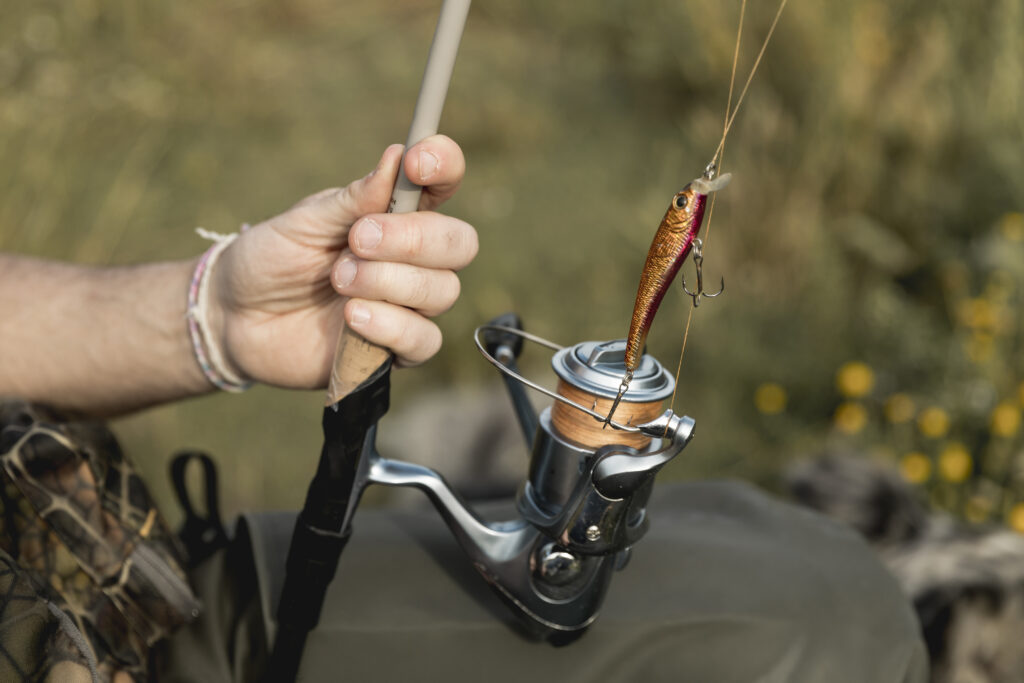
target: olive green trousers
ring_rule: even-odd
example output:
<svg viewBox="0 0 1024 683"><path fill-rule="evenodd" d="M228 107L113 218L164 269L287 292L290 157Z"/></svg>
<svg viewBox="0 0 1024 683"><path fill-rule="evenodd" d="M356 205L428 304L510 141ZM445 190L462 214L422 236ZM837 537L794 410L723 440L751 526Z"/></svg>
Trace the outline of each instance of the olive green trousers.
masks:
<svg viewBox="0 0 1024 683"><path fill-rule="evenodd" d="M361 510L328 595L319 625L309 636L300 673L300 681L588 682L661 681L704 683L922 683L928 679L927 658L913 612L894 580L858 536L824 518L772 498L747 485L734 482L657 484L649 507L650 533L635 547L631 562L615 576L598 620L580 640L560 648L522 637L510 612L473 569L434 510L414 511ZM242 517L233 544L193 573L195 587L207 606L203 616L164 644L157 656L158 680L221 683L257 680L265 662L294 513L270 513Z"/></svg>

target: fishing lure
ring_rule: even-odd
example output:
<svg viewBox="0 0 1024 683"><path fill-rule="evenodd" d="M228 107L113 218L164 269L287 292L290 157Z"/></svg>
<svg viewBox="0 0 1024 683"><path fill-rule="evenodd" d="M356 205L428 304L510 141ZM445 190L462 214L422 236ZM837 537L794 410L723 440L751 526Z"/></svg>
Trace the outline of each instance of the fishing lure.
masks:
<svg viewBox="0 0 1024 683"><path fill-rule="evenodd" d="M701 226L708 194L725 187L731 179L730 173L715 178L716 163L723 151L726 139L788 0L781 0L774 18L735 105L732 100L740 43L747 0L742 0L739 23L723 131L715 152L702 177L695 179L675 195L649 249L638 290L625 351L625 371L618 392L603 426L608 426L639 365L645 340L661 301L689 253L693 249L698 281L696 291L690 293L683 280L683 289L693 300L694 307L698 306L701 298L717 296L703 291L701 242L696 238Z"/></svg>
<svg viewBox="0 0 1024 683"><path fill-rule="evenodd" d="M731 174L727 173L714 178L712 165L704 175L692 181L674 196L650 246L642 272L634 307L625 352L625 373L616 398L605 421L606 425L610 423L613 414L628 387L634 372L638 368L647 336L661 302L691 250L702 224L708 195L725 187L731 181Z"/></svg>

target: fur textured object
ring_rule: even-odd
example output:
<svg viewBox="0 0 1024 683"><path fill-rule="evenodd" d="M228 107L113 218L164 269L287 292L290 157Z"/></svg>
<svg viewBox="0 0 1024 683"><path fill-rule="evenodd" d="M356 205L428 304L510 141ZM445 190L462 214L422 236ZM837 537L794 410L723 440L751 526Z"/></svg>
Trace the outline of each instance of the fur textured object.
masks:
<svg viewBox="0 0 1024 683"><path fill-rule="evenodd" d="M910 486L891 467L854 455L829 455L788 468L785 487L796 501L859 530L896 576L916 608L932 662L932 683L1006 683L1024 681L1024 537L1003 527L970 525L943 515L929 514Z"/></svg>

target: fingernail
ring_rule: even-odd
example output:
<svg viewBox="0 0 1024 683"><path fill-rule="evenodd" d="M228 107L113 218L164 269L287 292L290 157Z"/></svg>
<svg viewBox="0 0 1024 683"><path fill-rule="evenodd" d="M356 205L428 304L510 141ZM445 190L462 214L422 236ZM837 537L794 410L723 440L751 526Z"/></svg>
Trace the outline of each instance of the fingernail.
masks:
<svg viewBox="0 0 1024 683"><path fill-rule="evenodd" d="M434 175L439 164L439 160L437 156L426 150L421 150L419 154L419 168L421 181L425 181Z"/></svg>
<svg viewBox="0 0 1024 683"><path fill-rule="evenodd" d="M335 281L337 286L342 288L348 286L353 282L358 270L358 267L354 259L346 258L338 263L335 269Z"/></svg>
<svg viewBox="0 0 1024 683"><path fill-rule="evenodd" d="M369 322L370 318L370 312L365 306L358 304L352 304L350 311L350 321L352 325L360 326Z"/></svg>
<svg viewBox="0 0 1024 683"><path fill-rule="evenodd" d="M356 239L357 244L361 249L368 250L372 249L379 245L382 239L382 228L380 224L374 220L367 218L362 223L357 232Z"/></svg>

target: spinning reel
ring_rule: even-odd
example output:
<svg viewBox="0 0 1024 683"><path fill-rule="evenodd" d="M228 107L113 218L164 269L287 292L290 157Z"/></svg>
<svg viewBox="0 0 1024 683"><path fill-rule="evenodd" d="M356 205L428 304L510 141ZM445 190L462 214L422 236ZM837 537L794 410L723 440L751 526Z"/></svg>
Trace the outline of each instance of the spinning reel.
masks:
<svg viewBox="0 0 1024 683"><path fill-rule="evenodd" d="M602 428L603 415L616 395L623 370L624 340L581 343L565 349L520 330L516 316L505 316L475 330L475 339L482 354L503 373L523 432L533 442L529 474L517 497L518 518L498 523L482 522L437 471L417 464L381 457L375 446L376 420L387 410L388 374L383 372L350 398L361 404L340 406L338 419L368 417L374 422L361 441L346 517L349 521L363 491L372 484L420 488L431 500L474 566L535 637L563 643L579 636L596 618L614 572L627 564L632 546L641 539L648 527L646 505L657 472L681 451L693 436L694 420L661 410L661 402L671 394L675 383L669 373L652 357L645 355L610 430ZM560 381L555 394L519 375L515 362L525 339L557 350L551 362ZM524 385L541 391L557 399L537 417L526 396Z"/></svg>

